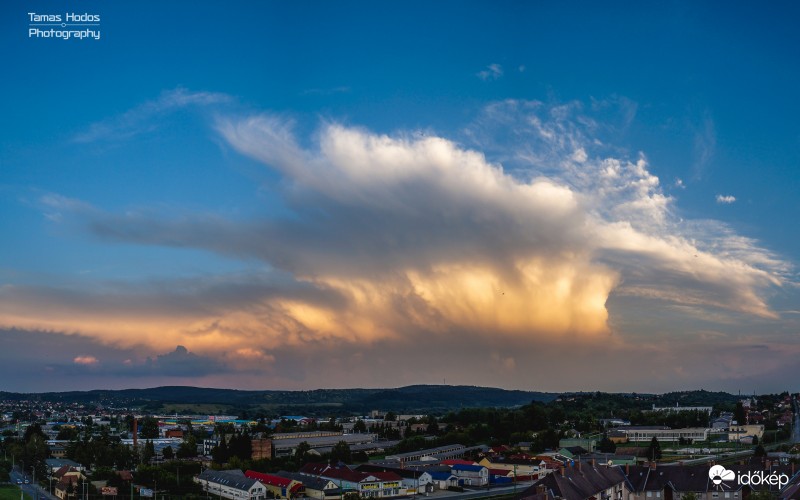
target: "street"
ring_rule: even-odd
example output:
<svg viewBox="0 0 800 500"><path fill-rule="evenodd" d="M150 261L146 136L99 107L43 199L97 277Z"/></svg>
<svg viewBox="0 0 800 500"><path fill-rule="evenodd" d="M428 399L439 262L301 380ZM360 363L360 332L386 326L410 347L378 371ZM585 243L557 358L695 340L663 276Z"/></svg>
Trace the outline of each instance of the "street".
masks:
<svg viewBox="0 0 800 500"><path fill-rule="evenodd" d="M34 500L46 499L49 500L58 500L56 497L40 487L32 483L32 478L28 475L23 473L17 465L10 473L10 482L20 487L22 491L28 495Z"/></svg>

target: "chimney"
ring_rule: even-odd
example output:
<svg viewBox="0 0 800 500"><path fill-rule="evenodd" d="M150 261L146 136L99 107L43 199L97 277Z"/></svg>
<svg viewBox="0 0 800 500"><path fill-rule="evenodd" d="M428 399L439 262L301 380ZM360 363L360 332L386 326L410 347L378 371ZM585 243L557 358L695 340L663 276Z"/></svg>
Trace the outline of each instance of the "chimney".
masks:
<svg viewBox="0 0 800 500"><path fill-rule="evenodd" d="M536 490L538 495L545 495L546 493L546 487L543 483L538 485Z"/></svg>
<svg viewBox="0 0 800 500"><path fill-rule="evenodd" d="M629 476L630 474L630 464L626 464L625 468L625 472L626 476Z"/></svg>
<svg viewBox="0 0 800 500"><path fill-rule="evenodd" d="M651 470L655 470L657 466L655 461L651 461L650 464L650 468Z"/></svg>
<svg viewBox="0 0 800 500"><path fill-rule="evenodd" d="M590 461L592 468L595 468L596 467L596 463L595 459L591 459Z"/></svg>
<svg viewBox="0 0 800 500"><path fill-rule="evenodd" d="M559 469L561 477L565 477L565 466L562 465Z"/></svg>
<svg viewBox="0 0 800 500"><path fill-rule="evenodd" d="M578 463L578 468L579 472L582 472L582 461L579 460Z"/></svg>

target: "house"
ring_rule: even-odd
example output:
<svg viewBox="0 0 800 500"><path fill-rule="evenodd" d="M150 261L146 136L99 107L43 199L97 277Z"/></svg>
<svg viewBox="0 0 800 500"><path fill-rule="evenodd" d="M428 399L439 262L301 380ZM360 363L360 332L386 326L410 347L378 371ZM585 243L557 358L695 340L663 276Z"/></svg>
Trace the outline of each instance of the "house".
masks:
<svg viewBox="0 0 800 500"><path fill-rule="evenodd" d="M626 476L619 466L610 467L601 465L595 466L579 463L574 467L564 467L541 479L517 496L515 500L541 500L558 498L566 500L611 499L626 499L628 490Z"/></svg>
<svg viewBox="0 0 800 500"><path fill-rule="evenodd" d="M612 430L607 433L609 440L615 444L623 444L628 442L628 438L627 434L619 430Z"/></svg>
<svg viewBox="0 0 800 500"><path fill-rule="evenodd" d="M489 471L487 467L480 465L464 465L458 464L451 467L452 472L458 479L460 484L470 486L486 486L489 482Z"/></svg>
<svg viewBox="0 0 800 500"><path fill-rule="evenodd" d="M742 485L736 481L725 481L716 485L709 477L709 465L671 466L630 466L625 468L630 490L629 500L662 500L679 499L684 495L691 493L699 500L741 500L746 498L754 491L764 491L774 495L779 493L780 487L770 484ZM787 466L774 466L770 464L752 464L748 465L727 465L726 468L733 472L735 477L756 473L765 473L785 474L787 482L795 479L793 470Z"/></svg>
<svg viewBox="0 0 800 500"><path fill-rule="evenodd" d="M87 481L81 470L68 466L63 466L53 473L53 479L57 481L54 487L54 494L61 500L65 500L75 498L79 492L80 486Z"/></svg>
<svg viewBox="0 0 800 500"><path fill-rule="evenodd" d="M183 439L184 435L184 433L183 429L179 428L171 428L173 429L169 429L165 430L164 435L165 438L172 438Z"/></svg>
<svg viewBox="0 0 800 500"><path fill-rule="evenodd" d="M728 440L732 442L741 442L748 441L752 444L753 438L757 438L759 443L763 437L765 428L764 425L732 425L729 430L728 436Z"/></svg>
<svg viewBox="0 0 800 500"><path fill-rule="evenodd" d="M429 473L433 481L433 483L438 489L445 490L449 488L458 486L458 477L450 472L436 471L431 471Z"/></svg>
<svg viewBox="0 0 800 500"><path fill-rule="evenodd" d="M294 479L248 470L244 475L249 478L257 480L265 486L268 494L271 498L283 499L288 498L296 498L304 493L304 488L302 483Z"/></svg>
<svg viewBox="0 0 800 500"><path fill-rule="evenodd" d="M216 471L211 469L207 469L193 479L194 481L202 486L203 490L208 493L232 500L266 500L266 487L258 480L246 477L241 470Z"/></svg>
<svg viewBox="0 0 800 500"><path fill-rule="evenodd" d="M541 460L537 460L533 458L526 460L520 460L493 458L484 457L478 464L493 470L504 470L511 473L512 476L533 476L538 474L542 469L541 464Z"/></svg>
<svg viewBox="0 0 800 500"><path fill-rule="evenodd" d="M304 493L306 497L322 500L339 500L342 495L342 491L334 481L316 476L284 471L279 471L276 475L300 482L304 488Z"/></svg>
<svg viewBox="0 0 800 500"><path fill-rule="evenodd" d="M84 467L80 464L72 460L68 459L46 459L45 462L46 465L51 474L53 474L63 467L71 467L79 471L83 471Z"/></svg>
<svg viewBox="0 0 800 500"><path fill-rule="evenodd" d="M394 467L384 465L366 464L362 464L356 467L356 470L360 472L393 472L402 478L403 485L410 494L415 491L418 493L432 493L435 487L433 479L429 472L423 469L418 469Z"/></svg>
<svg viewBox="0 0 800 500"><path fill-rule="evenodd" d="M361 472L353 470L343 464L335 466L322 463L309 463L302 467L300 473L312 475L331 480L339 484L344 493L351 492L358 493L361 498L381 498L401 496L405 496L407 491L400 476L392 472Z"/></svg>

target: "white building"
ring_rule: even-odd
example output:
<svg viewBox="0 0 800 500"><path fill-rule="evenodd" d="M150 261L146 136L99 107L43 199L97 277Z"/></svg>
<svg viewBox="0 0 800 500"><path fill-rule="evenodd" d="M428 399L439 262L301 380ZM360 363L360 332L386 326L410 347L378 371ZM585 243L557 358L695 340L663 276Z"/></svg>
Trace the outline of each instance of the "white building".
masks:
<svg viewBox="0 0 800 500"><path fill-rule="evenodd" d="M707 441L710 429L706 428L690 428L672 429L665 427L632 426L630 427L620 427L618 430L626 435L629 441L634 442L644 442L651 441L654 436L660 442L677 442L681 439L688 440L695 442Z"/></svg>
<svg viewBox="0 0 800 500"><path fill-rule="evenodd" d="M266 500L266 488L260 481L246 477L241 470L216 471L207 469L193 479L202 486L203 490L211 494L232 500Z"/></svg>

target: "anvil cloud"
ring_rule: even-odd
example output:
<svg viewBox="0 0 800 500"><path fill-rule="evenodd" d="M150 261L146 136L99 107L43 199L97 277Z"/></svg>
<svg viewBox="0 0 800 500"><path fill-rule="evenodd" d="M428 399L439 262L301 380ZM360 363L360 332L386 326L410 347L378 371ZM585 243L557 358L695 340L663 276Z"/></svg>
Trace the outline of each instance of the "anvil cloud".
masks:
<svg viewBox="0 0 800 500"><path fill-rule="evenodd" d="M443 344L465 338L506 339L518 346L583 342L588 345L621 344L620 334L610 327L607 303L611 296L632 297L714 314L720 311L767 319L779 317L767 302L770 292L785 283L788 265L754 242L713 221L685 221L675 215L675 200L665 193L642 153L630 158L600 145L591 132L597 128L577 104L553 107L533 102L504 101L487 107L481 118L467 128L463 142L423 132L384 134L335 122L323 122L312 138L298 137L291 120L266 113L237 116L217 115L212 128L226 147L254 160L278 176L271 187L284 209L245 219L184 210L171 214L152 208L115 212L55 194L44 195L39 202L53 224L74 224L102 241L206 250L231 259L260 263L258 272L143 284L117 283L100 290L8 285L0 289L0 327L70 332L125 349L143 345L162 354L181 344L236 371L275 374L283 356L303 350L321 355L328 350L407 349L417 341ZM515 358L494 351L490 357L500 370L516 370ZM501 147L487 138L502 126L514 140ZM101 361L83 354L74 363L89 366ZM113 121L103 127L103 135L113 135Z"/></svg>

